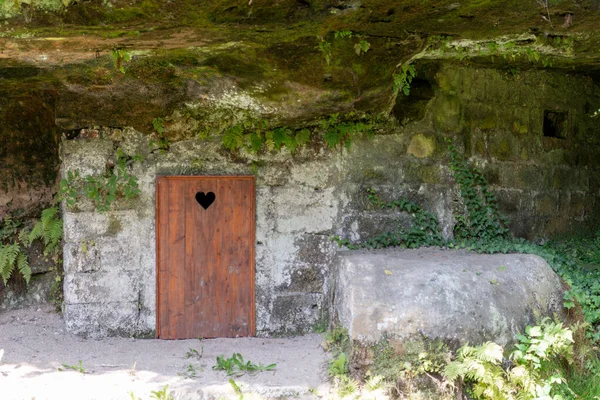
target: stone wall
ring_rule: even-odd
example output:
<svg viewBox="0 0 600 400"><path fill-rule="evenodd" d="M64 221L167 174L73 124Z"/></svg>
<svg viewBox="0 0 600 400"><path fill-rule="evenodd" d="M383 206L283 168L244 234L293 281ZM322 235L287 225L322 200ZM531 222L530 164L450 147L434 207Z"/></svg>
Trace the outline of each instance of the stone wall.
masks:
<svg viewBox="0 0 600 400"><path fill-rule="evenodd" d="M155 327L155 176L160 175L256 175L256 319L257 333L263 335L278 333L300 333L327 321L331 280L330 265L338 249L330 238L336 234L356 241L411 221L406 215L375 209L367 200L365 188L375 188L385 200L405 196L424 205L438 216L446 236L451 236L458 193L449 172L445 138L450 137L485 174L499 198L502 209L513 220L512 230L520 236L537 237L579 228L595 216L594 206L598 200L597 164L593 148L600 129L586 114L592 105L600 103L600 88L584 76L572 76L547 72L516 72L423 64L408 105L405 98L399 98L393 112L400 121L383 123L372 140L358 141L350 150L332 151L315 142L292 155L286 150L260 156L224 151L219 138L204 140L193 138L172 143L168 151L150 151L149 136L129 128L89 130L75 139L62 141L63 174L78 169L82 175L101 172L114 161L115 150L119 147L129 155L140 154L144 161L131 163L131 172L140 179L141 196L132 202L117 202L113 211L100 213L85 199L73 207L64 207L65 318L69 331L97 336L110 334L135 335L152 334ZM544 114L557 111L565 114L565 130L553 129L566 138L544 137ZM174 121L169 129L187 129L182 121Z"/></svg>

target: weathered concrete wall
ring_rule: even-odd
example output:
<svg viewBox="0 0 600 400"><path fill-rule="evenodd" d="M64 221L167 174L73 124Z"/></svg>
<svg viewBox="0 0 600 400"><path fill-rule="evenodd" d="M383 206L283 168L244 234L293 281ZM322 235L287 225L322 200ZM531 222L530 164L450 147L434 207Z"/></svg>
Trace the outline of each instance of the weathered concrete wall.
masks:
<svg viewBox="0 0 600 400"><path fill-rule="evenodd" d="M243 151L233 154L223 149L220 139L185 139L172 143L168 151L150 151L149 137L132 129L88 130L77 139L63 141L63 174L78 169L82 175L102 172L113 162L116 148L143 156L143 162L131 164L131 173L140 179L141 197L128 203L117 202L113 211L99 214L85 198L74 207L64 208L65 232L65 317L70 331L95 335L152 333L155 325L155 285L154 180L157 175L257 175L256 289L258 334L302 332L326 320L331 279L330 263L338 250L330 239L334 234L357 240L391 229L398 223L409 223L408 216L375 208L369 203L364 189L375 188L385 200L406 196L436 213L447 236L452 234L454 208L458 193L450 175L444 137L451 137L483 171L497 193L503 210L513 219L513 232L530 237L556 233L563 229L576 228L590 219L598 199L597 166L593 157L585 157L599 131L586 114L587 102L600 101L600 90L587 77L555 75L547 72L523 72L513 75L494 70L424 65L422 88L413 92L423 97L406 119L401 98L394 111L402 123L385 122L372 140L358 141L349 151L330 150L315 142L291 155L287 150L255 156ZM566 110L569 123L566 139L543 137L543 110ZM169 137L185 137L191 126L185 124L185 113L180 112L169 120Z"/></svg>
<svg viewBox="0 0 600 400"><path fill-rule="evenodd" d="M186 140L173 144L167 153L149 153L149 140L146 135L130 130L107 130L99 135L103 138L70 140L63 143L63 172L78 169L81 174L100 173L113 156L115 147L119 146L130 154L143 154L144 162L133 164L132 173L139 178L142 194L134 202L118 205L115 211L99 213L86 201L64 210L65 320L70 331L95 335L114 334L140 334L152 331L155 325L155 193L154 180L157 175L200 174L219 175L252 174L254 157L243 153L234 157L223 152L219 141ZM345 224L351 224L364 205L364 188L349 171L373 158L375 149L387 149L393 153L403 140L398 134L380 137L343 155L336 151L304 148L293 156L285 152L261 158L263 165L256 171L257 181L256 267L257 329L260 334L280 332L294 333L307 330L327 317L327 294L329 290L329 267L338 247L330 240L334 233L348 233ZM436 208L444 211L449 205L444 203L449 197L442 192L434 197ZM374 162L382 169L389 155Z"/></svg>

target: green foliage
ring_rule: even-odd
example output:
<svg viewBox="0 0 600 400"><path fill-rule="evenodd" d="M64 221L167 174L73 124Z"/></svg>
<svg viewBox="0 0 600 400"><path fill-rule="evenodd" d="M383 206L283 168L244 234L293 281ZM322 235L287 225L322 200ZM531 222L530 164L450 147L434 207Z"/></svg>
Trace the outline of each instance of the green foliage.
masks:
<svg viewBox="0 0 600 400"><path fill-rule="evenodd" d="M364 54L368 52L370 48L370 43L364 40L361 40L361 41L355 44L354 47L356 54L360 56L362 54Z"/></svg>
<svg viewBox="0 0 600 400"><path fill-rule="evenodd" d="M374 134L374 125L378 120L366 114L360 115L352 112L345 115L334 114L318 122L319 126L312 129L305 128L297 129L286 127L280 127L268 128L266 121L249 121L233 125L226 129L222 136L223 147L231 152L235 152L244 149L248 152L254 154L265 152L280 151L284 148L288 149L291 153L295 153L297 149L310 143L312 137L322 136L325 143L332 149L338 147L341 151L344 147L348 149L357 138L372 138Z"/></svg>
<svg viewBox="0 0 600 400"><path fill-rule="evenodd" d="M163 153L169 150L170 146L170 143L168 139L164 134L165 132L164 123L164 119L160 117L152 119L152 124L155 131L157 135L157 139L149 141L149 145L152 151L159 150Z"/></svg>
<svg viewBox="0 0 600 400"><path fill-rule="evenodd" d="M470 167L449 139L447 140L450 159L450 167L455 181L459 187L464 208L455 215L454 236L456 240L488 242L497 238L509 238L508 219L500 213L495 195L490 191L486 180L478 170Z"/></svg>
<svg viewBox="0 0 600 400"><path fill-rule="evenodd" d="M418 204L404 198L389 202L385 202L381 201L376 193L373 189L367 189L367 196L371 203L376 207L382 209L395 209L399 211L409 213L412 217L412 225L408 228L398 225L396 231L391 232L387 232L357 243L353 243L347 239L342 239L337 236L333 238L339 245L354 249L368 248L373 249L391 247L417 248L424 246L442 246L446 244L442 234L437 218L430 212L425 210Z"/></svg>
<svg viewBox="0 0 600 400"><path fill-rule="evenodd" d="M202 358L204 350L204 349L203 345L200 352L199 351L193 348L188 348L190 349L186 352L186 356L184 356L188 359L191 358L195 358L199 359Z"/></svg>
<svg viewBox="0 0 600 400"><path fill-rule="evenodd" d="M23 12L24 8L23 5L27 5L38 10L49 11L60 11L65 9L74 0L0 0L0 17L5 18L9 18L17 15Z"/></svg>
<svg viewBox="0 0 600 400"><path fill-rule="evenodd" d="M469 56L489 57L493 63L497 57L501 56L503 60L509 63L513 62L519 59L523 59L535 65L541 63L543 68L552 67L553 63L549 57L542 57L539 46L534 47L515 41L498 42L494 41L479 43L474 46L456 45L451 47L450 42L451 38L437 35L429 37L428 42L430 46L438 46L439 51L444 54L454 51L457 55L458 59L462 61ZM553 45L560 50L572 55L574 43L572 38L561 39L560 37L549 45Z"/></svg>
<svg viewBox="0 0 600 400"><path fill-rule="evenodd" d="M62 366L64 368L60 368L57 370L61 371L66 370L71 370L84 374L87 372L85 368L83 367L82 362L81 360L80 360L78 365L71 365L63 363Z"/></svg>
<svg viewBox="0 0 600 400"><path fill-rule="evenodd" d="M453 382L459 379L463 380L470 384L472 393L476 399L506 400L519 399L559 399L563 398L556 394L559 386L567 384L559 369L555 368L553 362L561 358L568 362L572 360L572 331L563 327L561 323L555 323L545 318L539 326L527 326L526 335L518 335L519 342L510 357L512 364L507 370L502 367L503 357L503 348L495 343L488 342L476 347L464 346L459 350L457 360L447 365L444 372L447 378Z"/></svg>
<svg viewBox="0 0 600 400"><path fill-rule="evenodd" d="M229 150L232 151L238 150L240 148L244 145L244 141L243 128L240 124L231 127L224 133L222 139L224 147Z"/></svg>
<svg viewBox="0 0 600 400"><path fill-rule="evenodd" d="M121 48L112 48L111 55L115 69L123 74L126 74L125 63L130 61L132 57L130 52L125 49Z"/></svg>
<svg viewBox="0 0 600 400"><path fill-rule="evenodd" d="M373 131L373 125L369 118L363 118L363 120L355 121L345 121L341 120L339 114L333 114L327 119L321 121L321 126L323 133L323 139L328 146L333 149L339 146L340 152L344 147L349 149L356 138L372 138L374 134Z"/></svg>
<svg viewBox="0 0 600 400"><path fill-rule="evenodd" d="M543 246L528 245L526 251L542 256L552 267L570 285L571 290L565 293L565 306L572 309L576 303L580 305L588 328L588 337L594 341L600 344L600 231L596 236L591 238L574 238L562 241L550 242Z"/></svg>
<svg viewBox="0 0 600 400"><path fill-rule="evenodd" d="M334 40L339 39L351 38L355 36L360 40L354 45L354 50L358 56L365 54L370 50L371 44L361 37L363 35L355 35L352 31L348 30L343 30L339 31L334 31ZM331 65L332 59L332 43L326 40L321 36L317 36L318 42L316 48L323 56L328 67Z"/></svg>
<svg viewBox="0 0 600 400"><path fill-rule="evenodd" d="M447 346L440 340L429 340L405 341L401 352L397 353L388 338L384 337L373 348L373 364L370 371L374 376L379 376L393 387L399 396L408 395L416 389L418 378L423 375L439 375L450 361L451 354Z"/></svg>
<svg viewBox="0 0 600 400"><path fill-rule="evenodd" d="M150 398L154 400L175 400L175 396L174 398L168 391L168 385L166 385L160 390L151 392Z"/></svg>
<svg viewBox="0 0 600 400"><path fill-rule="evenodd" d="M221 355L216 358L216 365L212 367L215 370L221 370L226 372L228 376L241 376L247 373L255 374L259 372L270 371L275 370L276 364L263 365L263 363L255 364L250 361L245 361L240 353L235 353L229 358L225 358L225 356Z"/></svg>
<svg viewBox="0 0 600 400"><path fill-rule="evenodd" d="M393 73L393 87L394 95L401 91L404 95L409 96L411 84L413 80L417 74L415 66L410 62L408 62L401 65L399 73Z"/></svg>
<svg viewBox="0 0 600 400"><path fill-rule="evenodd" d="M44 256L50 256L55 255L58 250L58 246L62 237L63 229L63 225L62 221L59 217L57 207L52 207L42 211L40 220L36 223L31 231L26 228L21 228L20 223L15 221L9 216L5 217L0 224L0 275L5 287L16 269L28 284L31 278L32 272L25 250L30 247L34 241L39 240L44 244Z"/></svg>
<svg viewBox="0 0 600 400"><path fill-rule="evenodd" d="M332 352L335 356L341 352L348 351L350 347L349 335L347 329L339 325L334 327L334 328L327 332L325 346L327 350Z"/></svg>
<svg viewBox="0 0 600 400"><path fill-rule="evenodd" d="M243 393L240 386L237 384L233 378L230 378L229 381L230 384L234 390L237 396L238 395L240 399L243 399Z"/></svg>
<svg viewBox="0 0 600 400"><path fill-rule="evenodd" d="M0 244L0 276L2 279L5 286L6 286L16 267L28 283L31 276L31 270L27 262L26 256L22 253L22 249L19 243L5 244L7 245Z"/></svg>
<svg viewBox="0 0 600 400"><path fill-rule="evenodd" d="M317 49L321 52L326 62L327 66L330 66L331 62L332 50L332 46L330 42L326 41L323 37L319 36L316 37L319 41L319 42L316 48Z"/></svg>
<svg viewBox="0 0 600 400"><path fill-rule="evenodd" d="M27 243L29 244L38 239L42 241L44 245L44 255L48 256L58 250L58 246L62 238L63 228L63 221L60 219L58 207L52 207L42 211L40 220L36 223L27 238Z"/></svg>
<svg viewBox="0 0 600 400"><path fill-rule="evenodd" d="M98 211L106 211L110 210L117 199L121 199L130 200L136 198L141 192L139 187L137 178L129 173L129 167L133 162L142 160L140 156L131 157L125 154L120 147L116 153L115 157L116 161L114 167L106 169L105 173L98 175L88 175L82 178L77 170L75 172L67 171L67 178L61 179L59 186L59 198L65 201L68 206L74 206L81 197L79 188L83 187L83 195L92 201Z"/></svg>
<svg viewBox="0 0 600 400"><path fill-rule="evenodd" d="M353 35L352 31L346 30L342 31L338 31L334 32L334 37L335 39L339 38L343 38L342 39L347 37L349 38L353 36Z"/></svg>
<svg viewBox="0 0 600 400"><path fill-rule="evenodd" d="M338 356L333 358L329 361L328 369L329 375L333 377L338 376L346 375L348 372L348 362L347 358L346 353L343 352L338 354Z"/></svg>
<svg viewBox="0 0 600 400"><path fill-rule="evenodd" d="M197 378L197 374L198 372L197 367L190 363L185 366L185 371L177 374L186 378ZM200 370L202 370L201 367Z"/></svg>

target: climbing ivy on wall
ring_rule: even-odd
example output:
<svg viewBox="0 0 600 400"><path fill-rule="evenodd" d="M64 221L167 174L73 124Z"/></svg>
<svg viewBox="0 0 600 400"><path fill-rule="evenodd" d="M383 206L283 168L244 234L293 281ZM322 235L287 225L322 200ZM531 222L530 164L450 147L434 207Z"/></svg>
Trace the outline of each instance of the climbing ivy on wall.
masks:
<svg viewBox="0 0 600 400"><path fill-rule="evenodd" d="M455 214L454 239L459 240L486 242L494 239L509 238L508 219L500 213L496 197L490 190L486 179L476 168L472 168L458 151L450 139L446 139L450 158L450 167L455 181L459 188L462 202L460 209Z"/></svg>
<svg viewBox="0 0 600 400"><path fill-rule="evenodd" d="M500 213L496 197L490 190L486 179L476 168L472 168L458 151L451 140L447 140L450 159L450 169L453 174L454 179L460 190L460 206L454 213L455 222L454 231L454 242L444 240L438 221L434 214L425 210L419 205L404 198L387 202L382 201L372 188L366 189L368 200L379 209L393 209L407 213L412 216L412 225L407 229L399 226L396 231L382 234L358 243L353 243L348 239L334 237L338 244L352 249L365 248L381 248L397 246L412 248L424 246L441 246L484 247L499 239L508 239L510 235L508 228L508 219Z"/></svg>
<svg viewBox="0 0 600 400"><path fill-rule="evenodd" d="M415 248L425 246L443 246L445 242L437 219L434 214L422 208L420 205L405 198L388 202L382 201L373 189L368 188L366 191L371 204L380 209L390 209L408 213L412 218L412 223L410 227L406 228L399 224L395 231L384 233L368 239L362 242L354 243L347 239L342 239L338 236L333 238L339 245L354 249L369 248L373 249L399 246L407 248Z"/></svg>

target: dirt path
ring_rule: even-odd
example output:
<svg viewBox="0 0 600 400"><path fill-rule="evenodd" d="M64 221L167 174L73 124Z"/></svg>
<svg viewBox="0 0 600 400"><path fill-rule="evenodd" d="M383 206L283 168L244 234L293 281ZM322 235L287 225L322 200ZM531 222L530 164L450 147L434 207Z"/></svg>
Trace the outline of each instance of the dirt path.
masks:
<svg viewBox="0 0 600 400"><path fill-rule="evenodd" d="M318 398L328 394L326 363L329 355L321 348L322 336L315 334L283 339L243 338L236 339L184 340L171 341L113 338L101 340L85 339L66 333L61 317L54 312L50 305L0 313L0 348L5 351L0 360L0 400L34 399L38 400L131 399L131 393L143 400L149 399L152 391L159 390L166 385L177 400L192 399L231 399L238 398L225 372L212 370L218 355L229 357L234 353L241 353L245 360L266 364L277 363L276 370L233 378L245 394L256 393L265 398ZM63 365L79 366L80 361L86 373L66 369ZM195 354L186 359L187 352ZM197 355L191 349L197 350Z"/></svg>

